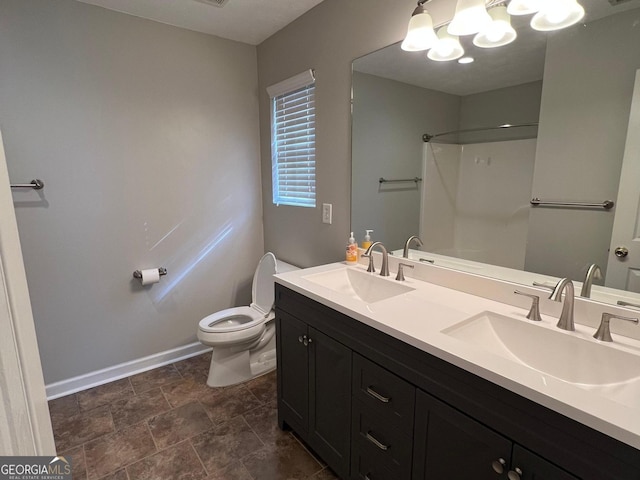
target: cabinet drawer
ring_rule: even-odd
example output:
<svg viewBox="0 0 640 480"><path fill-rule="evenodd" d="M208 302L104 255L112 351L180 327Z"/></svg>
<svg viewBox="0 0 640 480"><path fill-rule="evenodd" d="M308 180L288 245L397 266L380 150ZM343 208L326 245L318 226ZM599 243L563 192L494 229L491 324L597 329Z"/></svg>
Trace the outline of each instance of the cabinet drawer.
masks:
<svg viewBox="0 0 640 480"><path fill-rule="evenodd" d="M355 446L352 455L351 480L409 480L410 476L399 477L397 474L389 470L384 463L378 457L362 452Z"/></svg>
<svg viewBox="0 0 640 480"><path fill-rule="evenodd" d="M409 478L411 472L412 456L412 430L400 429L395 422L391 421L385 416L380 416L376 409L369 408L360 401L354 398L352 414L353 429L352 434L354 449L369 460L368 464L381 466L394 475L393 479Z"/></svg>
<svg viewBox="0 0 640 480"><path fill-rule="evenodd" d="M355 398L361 401L368 407L375 408L380 412L387 412L383 414L394 419L398 427L410 429L413 425L413 420L415 400L415 387L387 370L357 354L353 355L353 376L352 393Z"/></svg>

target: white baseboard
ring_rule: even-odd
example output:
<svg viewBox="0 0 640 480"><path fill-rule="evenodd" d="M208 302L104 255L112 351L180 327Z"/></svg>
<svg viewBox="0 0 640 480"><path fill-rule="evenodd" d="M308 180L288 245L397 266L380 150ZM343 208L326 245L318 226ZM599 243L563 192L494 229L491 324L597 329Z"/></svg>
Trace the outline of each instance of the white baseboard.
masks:
<svg viewBox="0 0 640 480"><path fill-rule="evenodd" d="M211 347L206 346L198 342L194 343L110 367L46 385L47 400L51 400L107 383L182 360L210 351Z"/></svg>

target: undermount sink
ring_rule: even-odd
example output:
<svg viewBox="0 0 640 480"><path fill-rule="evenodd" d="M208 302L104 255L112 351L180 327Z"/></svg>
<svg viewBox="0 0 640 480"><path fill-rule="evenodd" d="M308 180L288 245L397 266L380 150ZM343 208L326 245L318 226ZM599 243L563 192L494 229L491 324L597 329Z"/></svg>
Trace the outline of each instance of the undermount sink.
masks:
<svg viewBox="0 0 640 480"><path fill-rule="evenodd" d="M369 303L373 303L406 293L415 290L413 288L391 279L388 277L383 278L376 274L366 272L353 268L344 268L326 272L311 274L304 277L307 280L340 293L349 297Z"/></svg>
<svg viewBox="0 0 640 480"><path fill-rule="evenodd" d="M487 351L564 381L585 386L594 386L625 382L636 379L640 376L640 355L635 355L598 342L581 338L572 333L557 331L529 322L508 317L490 311L486 311L445 329L442 333L482 348Z"/></svg>

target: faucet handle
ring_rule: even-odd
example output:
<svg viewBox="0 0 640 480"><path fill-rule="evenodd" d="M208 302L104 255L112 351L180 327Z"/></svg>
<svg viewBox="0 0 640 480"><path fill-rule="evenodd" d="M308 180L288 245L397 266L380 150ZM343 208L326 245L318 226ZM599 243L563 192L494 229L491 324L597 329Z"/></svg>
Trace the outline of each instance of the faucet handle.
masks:
<svg viewBox="0 0 640 480"><path fill-rule="evenodd" d="M533 286L545 288L551 290L552 290L556 287L553 285L548 285L547 283L534 281L532 284Z"/></svg>
<svg viewBox="0 0 640 480"><path fill-rule="evenodd" d="M535 321L542 321L540 314L539 305L539 301L540 297L537 295L529 294L516 290L515 289L514 293L520 295L528 297L532 299L532 304L526 318Z"/></svg>
<svg viewBox="0 0 640 480"><path fill-rule="evenodd" d="M398 266L398 270L396 278L397 281L405 281L405 279L403 271L403 267L414 268L414 265L403 263L399 263Z"/></svg>
<svg viewBox="0 0 640 480"><path fill-rule="evenodd" d="M638 318L626 317L605 312L602 316L600 325L593 337L600 341L609 342L613 341L610 331L610 320L614 318L631 322L636 324L640 323L639 322Z"/></svg>
<svg viewBox="0 0 640 480"><path fill-rule="evenodd" d="M369 259L369 263L368 267L367 272L375 273L374 258L372 252L368 253L367 254L366 252L361 254L361 257L364 257Z"/></svg>

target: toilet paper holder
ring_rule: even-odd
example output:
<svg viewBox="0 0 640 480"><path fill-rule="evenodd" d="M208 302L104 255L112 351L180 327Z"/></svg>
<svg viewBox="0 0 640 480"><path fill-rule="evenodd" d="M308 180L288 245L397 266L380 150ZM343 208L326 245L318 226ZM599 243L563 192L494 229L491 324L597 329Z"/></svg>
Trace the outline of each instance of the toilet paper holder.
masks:
<svg viewBox="0 0 640 480"><path fill-rule="evenodd" d="M135 270L133 273L133 277L137 279L142 279L142 274L141 270ZM161 276L167 275L167 269L164 267L159 267L158 269L160 277Z"/></svg>

